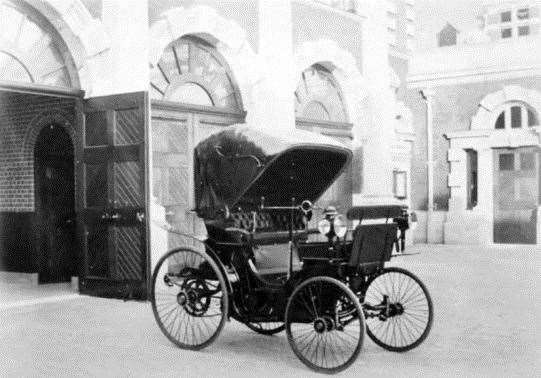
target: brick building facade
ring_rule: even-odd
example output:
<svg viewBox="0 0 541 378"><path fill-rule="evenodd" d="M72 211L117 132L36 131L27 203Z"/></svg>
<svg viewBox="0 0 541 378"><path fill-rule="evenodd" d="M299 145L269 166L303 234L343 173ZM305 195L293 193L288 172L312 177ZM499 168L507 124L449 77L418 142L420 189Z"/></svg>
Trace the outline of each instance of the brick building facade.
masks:
<svg viewBox="0 0 541 378"><path fill-rule="evenodd" d="M324 200L344 204L409 202L410 155L413 135L409 122L409 113L402 103L412 38L413 1L389 0L384 8L377 1L339 3L303 0L270 2L258 0L234 1L2 0L0 6L1 29L0 57L0 270L29 273L38 282L52 282L78 276L81 290L104 295L144 295L152 264L173 242L153 221L174 223L193 235L204 231L190 210L193 205L192 146L211 132L236 123L272 128L275 133L285 133L295 127L336 137L355 151L354 165L326 195Z"/></svg>

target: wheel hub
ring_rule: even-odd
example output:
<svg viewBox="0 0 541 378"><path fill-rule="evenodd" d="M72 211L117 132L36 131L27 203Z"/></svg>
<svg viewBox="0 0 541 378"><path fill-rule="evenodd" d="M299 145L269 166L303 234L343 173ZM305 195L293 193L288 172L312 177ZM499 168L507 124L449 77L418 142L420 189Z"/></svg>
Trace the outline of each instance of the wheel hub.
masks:
<svg viewBox="0 0 541 378"><path fill-rule="evenodd" d="M205 314L210 305L211 299L206 294L208 291L208 287L204 280L196 279L185 280L182 286L182 289L177 297L178 302L191 316L201 316Z"/></svg>
<svg viewBox="0 0 541 378"><path fill-rule="evenodd" d="M326 330L327 326L325 320L321 318L317 318L314 322L313 324L314 330L318 333L324 333Z"/></svg>
<svg viewBox="0 0 541 378"><path fill-rule="evenodd" d="M177 301L180 306L184 306L186 304L187 300L186 294L184 292L180 292L177 296Z"/></svg>
<svg viewBox="0 0 541 378"><path fill-rule="evenodd" d="M322 333L331 331L335 329L335 322L332 318L328 316L323 316L325 317L320 317L314 320L313 324L314 330L318 333Z"/></svg>

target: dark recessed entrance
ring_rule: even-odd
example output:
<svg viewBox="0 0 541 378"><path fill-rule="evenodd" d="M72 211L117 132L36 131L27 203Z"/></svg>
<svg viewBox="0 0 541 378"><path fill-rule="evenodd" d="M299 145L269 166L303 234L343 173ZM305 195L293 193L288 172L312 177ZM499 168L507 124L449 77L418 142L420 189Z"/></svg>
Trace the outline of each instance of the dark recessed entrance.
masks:
<svg viewBox="0 0 541 378"><path fill-rule="evenodd" d="M60 126L53 124L42 129L37 139L34 152L35 164L34 168L35 178L36 223L36 232L39 279L39 283L48 283L68 281L77 274L76 226L74 200L74 148L69 134Z"/></svg>

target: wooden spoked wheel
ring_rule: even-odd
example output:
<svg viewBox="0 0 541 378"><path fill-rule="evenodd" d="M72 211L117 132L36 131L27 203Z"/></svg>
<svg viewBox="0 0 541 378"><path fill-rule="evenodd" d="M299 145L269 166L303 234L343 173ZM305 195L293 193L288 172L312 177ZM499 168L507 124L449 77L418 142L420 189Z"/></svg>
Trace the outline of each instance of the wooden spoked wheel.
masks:
<svg viewBox="0 0 541 378"><path fill-rule="evenodd" d="M308 279L297 287L290 296L286 310L286 330L289 343L297 357L306 365L314 370L327 373L334 373L344 370L355 361L363 345L365 326L363 311L355 294L343 283L333 278L320 276Z"/></svg>
<svg viewBox="0 0 541 378"><path fill-rule="evenodd" d="M229 302L224 278L215 262L206 254L190 248L179 248L169 252L158 261L152 277L151 302L154 315L160 329L170 341L182 348L196 350L201 349L213 342L222 330L227 318Z"/></svg>
<svg viewBox="0 0 541 378"><path fill-rule="evenodd" d="M433 319L433 304L427 289L417 276L404 269L391 267L383 269L381 273L370 280L364 297L363 308L364 308L368 335L378 345L388 350L398 352L404 352L416 347L425 340L430 331Z"/></svg>

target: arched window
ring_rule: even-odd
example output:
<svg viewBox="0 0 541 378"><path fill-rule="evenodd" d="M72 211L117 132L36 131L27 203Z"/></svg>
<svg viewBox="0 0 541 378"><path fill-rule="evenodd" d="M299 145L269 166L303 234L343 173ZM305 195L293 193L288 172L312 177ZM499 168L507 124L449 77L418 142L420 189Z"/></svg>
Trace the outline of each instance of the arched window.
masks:
<svg viewBox="0 0 541 378"><path fill-rule="evenodd" d="M513 129L537 126L539 124L537 115L534 109L524 103L512 102L511 103L505 104L496 119L494 127L496 129Z"/></svg>
<svg viewBox="0 0 541 378"><path fill-rule="evenodd" d="M219 55L214 46L200 39L192 37L183 37L172 43L166 48L160 60L151 71L151 94L154 99L164 100L195 105L213 106L233 110L242 110L241 100L230 70L224 59Z"/></svg>
<svg viewBox="0 0 541 378"><path fill-rule="evenodd" d="M0 5L0 17L1 21L0 28L0 80L48 85L63 87L78 87L75 77L76 68L65 44L52 25L43 17L22 4L3 1Z"/></svg>
<svg viewBox="0 0 541 378"><path fill-rule="evenodd" d="M316 64L312 66L303 72L295 93L295 111L296 117L325 121L343 122L347 122L345 107L340 90L331 72L324 67Z"/></svg>

